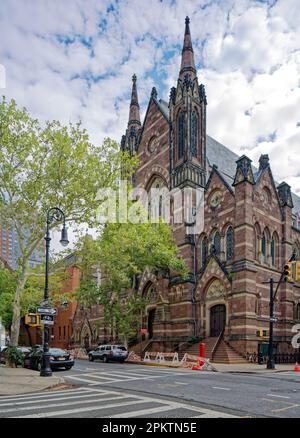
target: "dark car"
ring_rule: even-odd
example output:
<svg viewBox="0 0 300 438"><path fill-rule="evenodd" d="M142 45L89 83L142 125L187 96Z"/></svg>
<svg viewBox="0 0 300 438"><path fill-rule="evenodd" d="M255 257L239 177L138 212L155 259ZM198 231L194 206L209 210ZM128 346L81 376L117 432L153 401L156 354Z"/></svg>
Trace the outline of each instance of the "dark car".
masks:
<svg viewBox="0 0 300 438"><path fill-rule="evenodd" d="M17 347L17 348L21 353L24 361L26 357L30 354L31 350L31 348L30 347L22 346ZM0 355L0 363L6 364L6 352L8 347L6 346L2 348ZM23 363L22 361L18 361L18 365L23 365Z"/></svg>
<svg viewBox="0 0 300 438"><path fill-rule="evenodd" d="M104 361L102 362L117 361L123 363L126 359L128 356L128 352L124 346L120 345L113 345L109 344L111 345L101 345L94 350L93 350L88 353L89 361L93 361L97 359L102 360Z"/></svg>
<svg viewBox="0 0 300 438"><path fill-rule="evenodd" d="M74 356L65 350L58 348L49 348L50 358L50 366L52 370L63 367L67 370L71 369L74 365ZM33 349L33 350L24 360L24 367L34 369L41 370L43 353L43 348L41 347Z"/></svg>

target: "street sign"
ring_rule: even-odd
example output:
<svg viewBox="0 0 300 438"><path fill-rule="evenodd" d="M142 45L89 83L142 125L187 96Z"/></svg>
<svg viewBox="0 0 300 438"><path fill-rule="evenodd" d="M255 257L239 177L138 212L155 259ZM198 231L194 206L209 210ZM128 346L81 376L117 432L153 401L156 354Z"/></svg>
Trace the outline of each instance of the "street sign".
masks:
<svg viewBox="0 0 300 438"><path fill-rule="evenodd" d="M54 316L52 315L41 314L40 319L40 323L44 325L54 325Z"/></svg>
<svg viewBox="0 0 300 438"><path fill-rule="evenodd" d="M55 315L57 314L57 310L56 308L48 307L37 307L37 313L43 315Z"/></svg>
<svg viewBox="0 0 300 438"><path fill-rule="evenodd" d="M270 321L275 323L276 322L278 321L278 318L273 317L269 319L271 320Z"/></svg>

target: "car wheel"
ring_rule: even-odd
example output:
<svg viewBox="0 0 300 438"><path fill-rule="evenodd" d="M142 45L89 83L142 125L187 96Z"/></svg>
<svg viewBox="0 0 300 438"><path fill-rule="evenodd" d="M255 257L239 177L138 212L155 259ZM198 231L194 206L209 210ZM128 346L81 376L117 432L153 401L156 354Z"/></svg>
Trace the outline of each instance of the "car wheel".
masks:
<svg viewBox="0 0 300 438"><path fill-rule="evenodd" d="M89 361L92 362L94 361L94 357L91 355L89 355Z"/></svg>
<svg viewBox="0 0 300 438"><path fill-rule="evenodd" d="M108 358L105 354L103 357L103 361L104 363L108 363Z"/></svg>
<svg viewBox="0 0 300 438"><path fill-rule="evenodd" d="M120 360L120 363L123 364L125 360Z"/></svg>

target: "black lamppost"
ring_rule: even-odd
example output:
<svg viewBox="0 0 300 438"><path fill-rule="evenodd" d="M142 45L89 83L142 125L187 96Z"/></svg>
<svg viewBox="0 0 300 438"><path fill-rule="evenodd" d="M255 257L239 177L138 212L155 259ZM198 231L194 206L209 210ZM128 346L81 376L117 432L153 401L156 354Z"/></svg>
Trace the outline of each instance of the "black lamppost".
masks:
<svg viewBox="0 0 300 438"><path fill-rule="evenodd" d="M69 242L68 239L66 226L65 221L65 216L62 210L58 207L54 207L49 209L47 213L47 224L45 240L46 242L46 253L45 276L44 303L46 305L48 304L49 292L48 282L49 270L49 253L51 237L50 236L50 226L52 222L56 221L60 222L63 221L63 227L61 233L61 237L60 242L63 246L67 246ZM42 364L40 374L40 376L52 376L52 371L50 365L49 340L49 327L45 323L44 328L43 353Z"/></svg>
<svg viewBox="0 0 300 438"><path fill-rule="evenodd" d="M193 247L193 284L191 300L192 306L193 333L195 337L197 334L196 310L196 301L197 279L197 271L196 250L196 240L194 230L193 228L192 234L189 234L188 237L189 241ZM191 222L185 222L185 227L194 227L196 224L196 220L195 220ZM196 215L196 211L192 213L194 217Z"/></svg>

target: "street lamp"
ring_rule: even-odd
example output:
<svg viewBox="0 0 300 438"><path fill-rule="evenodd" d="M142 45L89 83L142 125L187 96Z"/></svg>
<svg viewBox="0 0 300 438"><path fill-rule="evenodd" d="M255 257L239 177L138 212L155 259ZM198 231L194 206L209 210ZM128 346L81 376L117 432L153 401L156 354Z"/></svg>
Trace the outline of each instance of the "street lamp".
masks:
<svg viewBox="0 0 300 438"><path fill-rule="evenodd" d="M45 240L46 242L46 253L45 276L44 302L47 306L48 303L49 293L48 281L49 273L49 253L51 237L50 236L50 225L55 221L59 222L63 221L63 227L61 233L61 237L60 242L63 246L67 246L69 242L68 240L66 224L65 223L65 216L62 210L58 207L54 207L49 209L47 213L47 224ZM49 340L49 328L46 323L44 326L43 353L42 362L40 376L52 376L52 371L50 365Z"/></svg>

